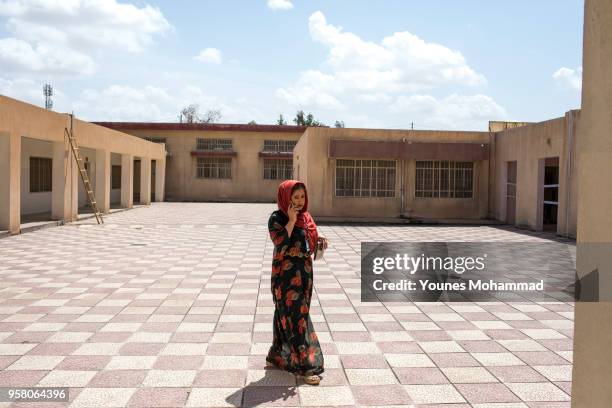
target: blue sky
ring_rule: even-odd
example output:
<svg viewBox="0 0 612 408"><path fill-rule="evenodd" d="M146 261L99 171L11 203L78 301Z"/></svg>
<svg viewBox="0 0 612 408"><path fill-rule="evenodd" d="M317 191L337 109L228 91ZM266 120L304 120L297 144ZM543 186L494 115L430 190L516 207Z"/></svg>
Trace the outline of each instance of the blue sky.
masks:
<svg viewBox="0 0 612 408"><path fill-rule="evenodd" d="M196 102L202 111L220 109L223 123L274 123L281 113L289 120L301 108L329 125L340 119L349 127L400 128L435 129L487 130L487 120L541 121L560 116L567 110L580 107L583 1L424 1L294 0L204 1L0 0L0 93L43 106L42 85L49 81L54 87L54 111L72 111L86 120L175 121L182 107Z"/></svg>

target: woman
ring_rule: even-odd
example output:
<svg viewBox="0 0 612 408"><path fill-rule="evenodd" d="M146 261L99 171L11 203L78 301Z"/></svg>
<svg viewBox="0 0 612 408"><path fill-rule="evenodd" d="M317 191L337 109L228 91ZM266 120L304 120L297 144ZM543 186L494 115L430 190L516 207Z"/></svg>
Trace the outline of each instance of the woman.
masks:
<svg viewBox="0 0 612 408"><path fill-rule="evenodd" d="M320 380L319 374L323 372L324 360L320 345L309 315L313 284L312 256L318 242L323 248L327 248L327 239L318 235L316 224L308 211L308 198L305 185L301 182L294 180L285 180L279 185L277 197L278 210L272 213L268 222L269 231L274 247L272 266L271 287L275 308L273 324L273 343L266 358L267 366L274 366L293 373L302 378L306 384L317 385Z"/></svg>

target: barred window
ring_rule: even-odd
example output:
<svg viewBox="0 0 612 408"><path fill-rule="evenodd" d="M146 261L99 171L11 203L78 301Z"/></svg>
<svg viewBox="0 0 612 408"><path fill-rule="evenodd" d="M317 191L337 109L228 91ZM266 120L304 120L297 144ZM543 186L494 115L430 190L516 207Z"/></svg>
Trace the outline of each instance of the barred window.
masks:
<svg viewBox="0 0 612 408"><path fill-rule="evenodd" d="M232 158L205 158L199 157L197 161L197 178L231 179L231 168Z"/></svg>
<svg viewBox="0 0 612 408"><path fill-rule="evenodd" d="M50 158L30 157L30 192L48 192L52 191L52 159Z"/></svg>
<svg viewBox="0 0 612 408"><path fill-rule="evenodd" d="M473 162L433 161L416 161L416 176L415 197L452 198L473 198Z"/></svg>
<svg viewBox="0 0 612 408"><path fill-rule="evenodd" d="M114 189L120 189L121 187L121 169L122 169L121 165L112 165L111 172L111 188Z"/></svg>
<svg viewBox="0 0 612 408"><path fill-rule="evenodd" d="M167 138L163 137L148 136L144 136L146 137L142 137L146 140L155 143L167 143Z"/></svg>
<svg viewBox="0 0 612 408"><path fill-rule="evenodd" d="M232 139L219 139L201 138L197 138L197 150L214 151L223 151L232 150L233 146Z"/></svg>
<svg viewBox="0 0 612 408"><path fill-rule="evenodd" d="M283 180L292 179L293 167L293 159L264 159L264 171L263 178L271 180Z"/></svg>
<svg viewBox="0 0 612 408"><path fill-rule="evenodd" d="M391 160L358 160L338 159L336 162L336 196L353 197L395 197L395 190L396 161Z"/></svg>
<svg viewBox="0 0 612 408"><path fill-rule="evenodd" d="M292 140L264 140L264 144L263 151L266 152L292 152L297 142L298 141Z"/></svg>

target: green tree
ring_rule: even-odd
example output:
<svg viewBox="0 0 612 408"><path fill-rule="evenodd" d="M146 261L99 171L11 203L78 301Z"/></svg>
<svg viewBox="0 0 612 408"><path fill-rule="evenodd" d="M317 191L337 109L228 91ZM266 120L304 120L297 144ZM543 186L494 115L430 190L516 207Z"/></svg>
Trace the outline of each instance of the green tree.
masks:
<svg viewBox="0 0 612 408"><path fill-rule="evenodd" d="M321 127L326 126L325 124L314 119L314 117L312 113L305 114L303 110L301 110L296 113L296 117L292 121L298 126L306 126Z"/></svg>
<svg viewBox="0 0 612 408"><path fill-rule="evenodd" d="M251 121L246 124L248 125L257 125L256 121L255 120L251 120Z"/></svg>
<svg viewBox="0 0 612 408"><path fill-rule="evenodd" d="M344 121L336 121L334 127L339 128L345 128L345 124Z"/></svg>
<svg viewBox="0 0 612 408"><path fill-rule="evenodd" d="M277 125L287 125L287 123L284 119L282 113L281 115L280 113L279 118L277 122Z"/></svg>

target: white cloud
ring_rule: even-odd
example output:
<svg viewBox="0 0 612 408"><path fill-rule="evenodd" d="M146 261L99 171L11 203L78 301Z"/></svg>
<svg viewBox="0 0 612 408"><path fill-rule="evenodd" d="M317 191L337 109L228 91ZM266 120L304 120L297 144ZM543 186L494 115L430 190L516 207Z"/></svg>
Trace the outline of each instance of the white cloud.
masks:
<svg viewBox="0 0 612 408"><path fill-rule="evenodd" d="M149 6L138 7L131 4L121 4L113 0L0 0L0 17L6 18L6 29L12 36L1 39L0 52L1 62L12 70L72 74L76 73L87 74L92 72L95 66L92 54L107 51L115 51L140 52L152 43L155 35L162 34L172 28L159 9Z"/></svg>
<svg viewBox="0 0 612 408"><path fill-rule="evenodd" d="M414 122L416 127L420 128L457 129L485 129L489 120L498 120L507 118L507 112L490 97L482 94L468 95L453 94L441 99L426 94L422 95L399 96L390 107L390 112L401 115L405 122Z"/></svg>
<svg viewBox="0 0 612 408"><path fill-rule="evenodd" d="M268 0L267 3L268 8L269 8L273 10L288 10L293 8L293 3L289 0Z"/></svg>
<svg viewBox="0 0 612 408"><path fill-rule="evenodd" d="M8 79L0 78L0 95L4 95L25 102L40 106L44 106L43 83L38 82L28 79L21 78L13 79ZM55 100L55 94L53 98Z"/></svg>
<svg viewBox="0 0 612 408"><path fill-rule="evenodd" d="M339 100L341 96L350 95L358 99L376 101L389 100L390 94L412 92L448 85L477 86L487 83L484 76L475 72L466 62L461 53L439 44L429 43L408 32L398 32L382 39L380 43L365 41L355 34L343 31L341 27L328 24L323 13L318 10L309 17L309 30L312 39L328 47L329 51L324 65L330 68L329 73L317 70L308 70L303 72L295 84L277 90L277 96L286 100L326 108L343 106Z"/></svg>
<svg viewBox="0 0 612 408"><path fill-rule="evenodd" d="M582 68L580 65L576 70L565 67L562 67L555 72L552 76L555 81L561 85L568 88L576 90L581 90L582 84Z"/></svg>
<svg viewBox="0 0 612 408"><path fill-rule="evenodd" d="M140 89L128 86L112 85L103 90L87 89L82 92L73 105L76 114L88 120L107 121L157 121L162 120L165 106L172 104L173 98L166 90L157 87L149 86Z"/></svg>
<svg viewBox="0 0 612 408"><path fill-rule="evenodd" d="M34 46L29 43L19 39L13 38L0 39L0 65L7 71L16 71L25 70L35 72L43 72L48 74L59 73L89 74L93 72L95 64L92 58L85 54L71 50L44 43L40 43Z"/></svg>
<svg viewBox="0 0 612 408"><path fill-rule="evenodd" d="M328 23L323 13L318 10L309 17L309 31L312 39L328 48L328 54L321 68L302 71L295 83L278 89L274 95L285 104L295 108L315 111L316 118L332 124L334 120L345 120L348 126L378 127L409 127L412 121L422 128L455 129L486 129L488 120L498 119L507 117L506 111L490 97L482 94L466 95L456 92L446 97L439 98L423 93L428 90L455 87L478 87L486 84L486 78L468 65L461 52L436 43L428 42L409 32L397 32L384 38L379 42L366 41L355 34Z"/></svg>
<svg viewBox="0 0 612 408"><path fill-rule="evenodd" d="M226 103L220 98L206 93L200 88L196 86L186 86L170 89L154 86L135 87L119 85L112 85L102 90L88 89L82 92L70 107L81 118L92 121L129 121L176 122L181 109L190 104L198 104L201 114L210 109L219 109L222 115L221 122L228 123L244 123L253 120L259 123L269 123L274 114L270 113L265 114L248 103L246 98L238 98L231 104Z"/></svg>
<svg viewBox="0 0 612 408"><path fill-rule="evenodd" d="M470 86L486 84L485 78L469 67L461 53L435 43L429 43L409 32L398 32L382 39L380 44L363 40L353 33L343 32L342 28L328 24L323 13L319 11L312 14L309 19L309 29L311 37L329 48L327 63L332 69L335 77L345 89L372 91L403 92L431 88L446 84L454 84Z"/></svg>
<svg viewBox="0 0 612 408"><path fill-rule="evenodd" d="M206 48L201 50L199 54L193 58L196 60L207 63L214 63L218 64L222 62L221 53L219 49L213 48Z"/></svg>
<svg viewBox="0 0 612 408"><path fill-rule="evenodd" d="M297 83L293 86L285 88L281 88L276 91L276 96L283 100L295 108L306 106L313 106L325 109L337 109L341 110L346 107L332 94L337 93L341 90L336 87L335 79L333 75L324 74L319 71L314 70L310 70L302 73Z"/></svg>

